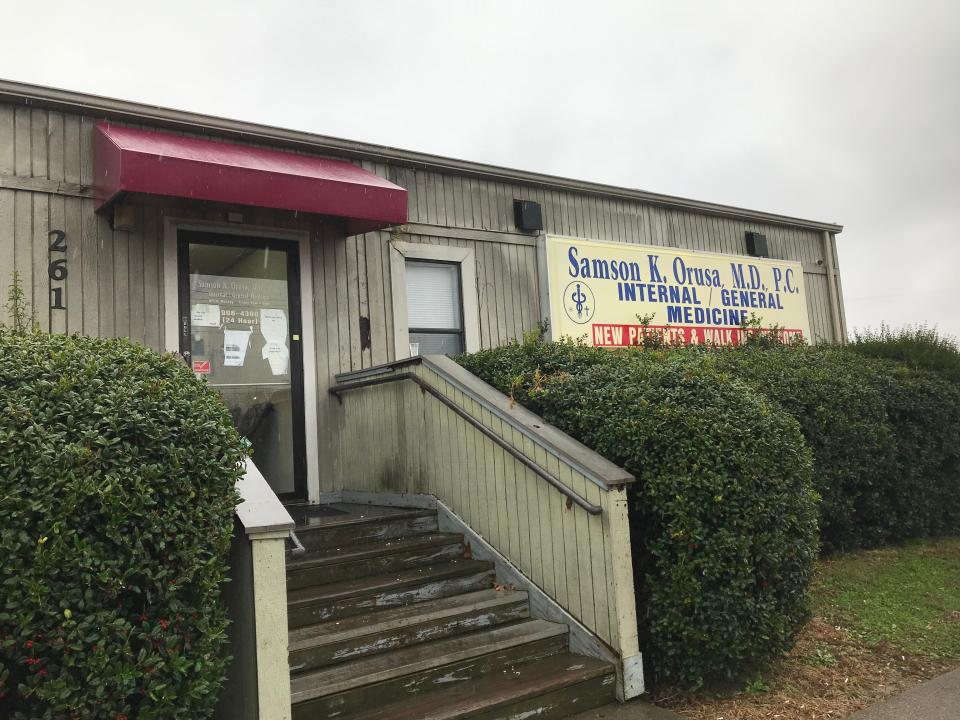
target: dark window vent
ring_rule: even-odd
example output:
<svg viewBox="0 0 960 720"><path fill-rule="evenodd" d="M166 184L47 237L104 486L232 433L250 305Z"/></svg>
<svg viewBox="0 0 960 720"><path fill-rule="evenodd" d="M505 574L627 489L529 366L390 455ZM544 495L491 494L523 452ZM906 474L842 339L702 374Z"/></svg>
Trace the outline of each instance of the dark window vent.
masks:
<svg viewBox="0 0 960 720"><path fill-rule="evenodd" d="M765 235L757 232L748 231L746 234L746 244L747 252L750 256L767 258L770 257L767 239Z"/></svg>

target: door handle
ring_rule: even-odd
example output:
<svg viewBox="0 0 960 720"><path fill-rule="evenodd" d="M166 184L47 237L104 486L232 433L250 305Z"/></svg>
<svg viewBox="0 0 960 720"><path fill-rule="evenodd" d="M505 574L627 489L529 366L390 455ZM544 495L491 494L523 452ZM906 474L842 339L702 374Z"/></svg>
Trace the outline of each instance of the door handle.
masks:
<svg viewBox="0 0 960 720"><path fill-rule="evenodd" d="M182 348L188 348L191 339L190 334L190 315L181 315L181 341L180 343ZM187 349L182 349L180 354L189 367L191 366L191 351Z"/></svg>

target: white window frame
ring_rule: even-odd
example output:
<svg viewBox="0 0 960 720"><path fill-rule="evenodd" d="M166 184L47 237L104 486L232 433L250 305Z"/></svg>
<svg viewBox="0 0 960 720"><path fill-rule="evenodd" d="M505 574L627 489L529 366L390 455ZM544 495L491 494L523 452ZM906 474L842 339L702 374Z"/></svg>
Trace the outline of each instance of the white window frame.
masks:
<svg viewBox="0 0 960 720"><path fill-rule="evenodd" d="M475 256L473 249L467 248L395 241L390 242L391 286L394 326L395 356L398 360L410 357L406 276L406 260L434 261L459 264L460 272L460 291L462 307L464 347L466 352L476 352L480 350L479 309Z"/></svg>

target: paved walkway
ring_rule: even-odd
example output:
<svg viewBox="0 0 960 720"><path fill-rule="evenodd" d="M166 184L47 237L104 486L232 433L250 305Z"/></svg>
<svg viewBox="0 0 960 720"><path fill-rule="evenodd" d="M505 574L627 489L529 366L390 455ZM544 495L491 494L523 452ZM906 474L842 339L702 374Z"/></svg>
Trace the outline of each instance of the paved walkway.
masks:
<svg viewBox="0 0 960 720"><path fill-rule="evenodd" d="M933 679L852 715L848 720L960 720L960 668ZM570 720L680 720L680 716L673 712L639 700L635 700L624 704L614 703L575 716Z"/></svg>
<svg viewBox="0 0 960 720"><path fill-rule="evenodd" d="M960 670L954 670L902 693L895 695L880 703L852 715L849 720L957 720L960 716Z"/></svg>
<svg viewBox="0 0 960 720"><path fill-rule="evenodd" d="M573 716L570 720L680 720L680 716L673 712L639 700L633 700L624 704L614 703Z"/></svg>
<svg viewBox="0 0 960 720"><path fill-rule="evenodd" d="M960 668L933 679L850 716L848 720L960 720ZM624 704L614 703L576 715L569 720L680 720L680 716L673 712L639 700L635 700Z"/></svg>

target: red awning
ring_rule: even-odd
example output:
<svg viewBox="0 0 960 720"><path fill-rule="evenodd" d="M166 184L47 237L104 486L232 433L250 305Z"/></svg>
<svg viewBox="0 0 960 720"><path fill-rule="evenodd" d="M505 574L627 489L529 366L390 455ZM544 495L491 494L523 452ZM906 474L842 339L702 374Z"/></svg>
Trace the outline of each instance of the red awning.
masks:
<svg viewBox="0 0 960 720"><path fill-rule="evenodd" d="M406 190L351 163L306 155L99 123L95 126L94 143L95 190L99 210L125 191L282 209L347 218L348 233L353 234L404 223L408 219Z"/></svg>

